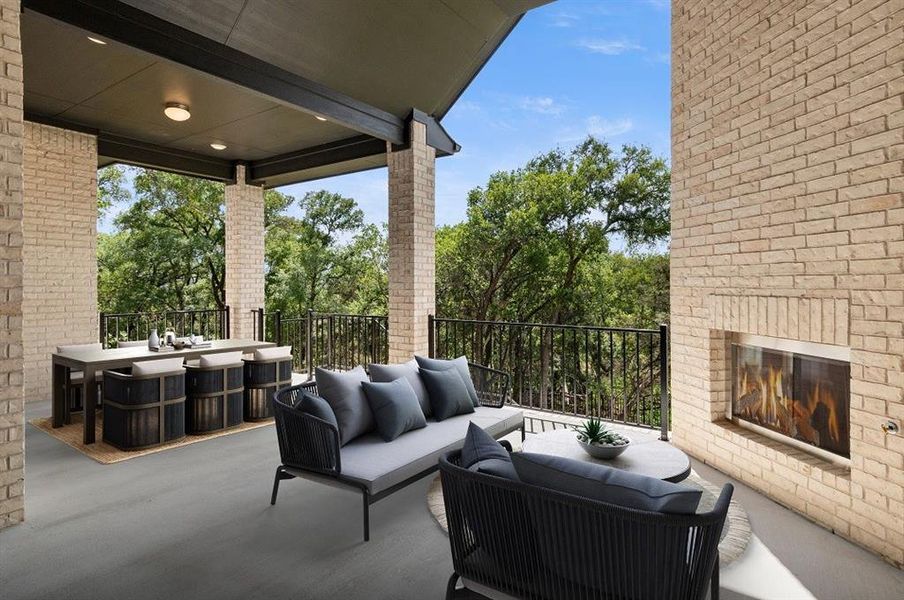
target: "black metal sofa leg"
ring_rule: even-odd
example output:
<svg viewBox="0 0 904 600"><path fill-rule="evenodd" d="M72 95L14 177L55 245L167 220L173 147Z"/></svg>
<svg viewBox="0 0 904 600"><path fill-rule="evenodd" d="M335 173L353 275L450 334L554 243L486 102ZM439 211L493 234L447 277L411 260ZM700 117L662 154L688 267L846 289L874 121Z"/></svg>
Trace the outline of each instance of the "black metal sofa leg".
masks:
<svg viewBox="0 0 904 600"><path fill-rule="evenodd" d="M293 479L294 476L284 471L282 466L277 467L272 491L271 500L271 505L275 505L279 488L279 484L281 480L289 479Z"/></svg>
<svg viewBox="0 0 904 600"><path fill-rule="evenodd" d="M456 589L456 585L459 578L459 575L455 572L453 572L448 581L446 591L446 600L450 600L454 598Z"/></svg>
<svg viewBox="0 0 904 600"><path fill-rule="evenodd" d="M369 541L370 534L369 529L369 511L370 501L368 492L364 491L362 494L363 508L363 524L364 540L365 542Z"/></svg>
<svg viewBox="0 0 904 600"><path fill-rule="evenodd" d="M719 600L720 592L720 577L719 573L720 571L719 558L717 555L711 578L710 595L710 600Z"/></svg>

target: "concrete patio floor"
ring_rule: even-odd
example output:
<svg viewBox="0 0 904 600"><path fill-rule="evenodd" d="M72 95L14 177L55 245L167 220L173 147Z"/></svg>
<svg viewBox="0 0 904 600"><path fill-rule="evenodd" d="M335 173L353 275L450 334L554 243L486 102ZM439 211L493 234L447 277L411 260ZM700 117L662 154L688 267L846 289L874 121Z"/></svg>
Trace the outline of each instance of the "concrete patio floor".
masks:
<svg viewBox="0 0 904 600"><path fill-rule="evenodd" d="M273 428L249 431L112 465L101 465L29 425L25 428L28 465L26 523L0 532L0 588L3 599L80 600L130 599L441 598L452 567L447 541L428 513L425 500L428 478L371 507L372 542L361 542L360 497L353 493L297 480L284 482L276 507L267 502L278 455ZM759 544L756 558L744 557L723 572L723 599L815 597L823 600L899 598L904 584L904 572L789 511L744 486L735 484L737 497L747 509ZM706 466L695 463L698 474L719 485L727 478ZM798 584L771 588L763 582L782 583L779 561ZM28 419L49 414L49 403L28 405ZM771 552L773 562L760 560Z"/></svg>

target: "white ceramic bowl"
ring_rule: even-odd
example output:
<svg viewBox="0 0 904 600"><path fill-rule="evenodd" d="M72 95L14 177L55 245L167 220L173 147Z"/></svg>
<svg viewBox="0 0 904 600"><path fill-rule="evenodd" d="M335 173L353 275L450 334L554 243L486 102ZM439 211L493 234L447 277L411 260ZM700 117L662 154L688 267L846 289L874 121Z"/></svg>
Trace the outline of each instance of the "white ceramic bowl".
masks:
<svg viewBox="0 0 904 600"><path fill-rule="evenodd" d="M624 452L630 445L630 439L625 436L628 442L619 446L602 446L594 445L584 442L577 437L576 440L585 452L592 457L597 459L608 460L614 459Z"/></svg>

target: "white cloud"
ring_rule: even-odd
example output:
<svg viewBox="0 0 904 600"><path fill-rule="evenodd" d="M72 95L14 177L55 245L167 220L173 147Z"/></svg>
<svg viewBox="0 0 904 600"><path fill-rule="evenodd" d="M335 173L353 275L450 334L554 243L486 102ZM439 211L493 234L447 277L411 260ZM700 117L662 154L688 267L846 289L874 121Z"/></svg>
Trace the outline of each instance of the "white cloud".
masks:
<svg viewBox="0 0 904 600"><path fill-rule="evenodd" d="M558 103L552 97L524 97L519 100L519 104L522 109L528 111L546 115L561 115L565 107Z"/></svg>
<svg viewBox="0 0 904 600"><path fill-rule="evenodd" d="M550 24L554 27L569 28L574 26L579 22L579 17L576 15L565 13L559 13L552 15Z"/></svg>
<svg viewBox="0 0 904 600"><path fill-rule="evenodd" d="M632 120L628 118L624 118L613 120L608 120L597 115L593 115L586 120L587 129L587 133L596 137L601 137L605 138L612 137L616 137L625 134L633 129L633 124Z"/></svg>
<svg viewBox="0 0 904 600"><path fill-rule="evenodd" d="M636 51L641 51L645 49L643 46L624 40L588 39L577 41L578 46L593 53L608 55L619 55L627 52Z"/></svg>

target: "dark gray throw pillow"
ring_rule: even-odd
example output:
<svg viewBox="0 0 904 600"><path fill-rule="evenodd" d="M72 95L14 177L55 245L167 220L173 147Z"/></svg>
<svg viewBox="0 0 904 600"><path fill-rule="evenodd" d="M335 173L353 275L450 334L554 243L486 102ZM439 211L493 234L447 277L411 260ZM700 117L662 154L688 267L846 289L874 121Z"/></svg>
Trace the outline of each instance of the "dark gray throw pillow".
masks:
<svg viewBox="0 0 904 600"><path fill-rule="evenodd" d="M295 409L320 419L332 425L338 429L338 423L331 407L324 399L308 392L302 392L301 398L294 406Z"/></svg>
<svg viewBox="0 0 904 600"><path fill-rule="evenodd" d="M445 360L429 358L415 355L415 359L420 368L435 371L454 369L459 373L466 387L473 406L479 406L479 399L471 377L467 357L463 356L450 360Z"/></svg>
<svg viewBox="0 0 904 600"><path fill-rule="evenodd" d="M518 482L519 478L511 460L493 459L486 459L477 462L470 466L469 470L491 475Z"/></svg>
<svg viewBox="0 0 904 600"><path fill-rule="evenodd" d="M526 483L587 498L640 510L679 514L694 514L701 497L702 491L638 474L597 464L557 456L529 453L512 454L512 461L520 480Z"/></svg>
<svg viewBox="0 0 904 600"><path fill-rule="evenodd" d="M425 427L426 421L413 388L405 377L401 377L391 382L365 382L361 384L364 390L375 419L377 430L386 442L390 442L408 431Z"/></svg>
<svg viewBox="0 0 904 600"><path fill-rule="evenodd" d="M319 367L315 369L315 377L320 396L328 402L334 413L337 421L340 433L340 444L344 445L359 436L374 430L375 426L374 418L361 384L368 381L367 375L362 366L349 371L343 372L325 370Z"/></svg>
<svg viewBox="0 0 904 600"><path fill-rule="evenodd" d="M499 459L507 461L511 461L508 451L495 439L483 429L472 421L469 424L468 428L461 451L461 465L465 468L469 468L476 463L483 460L492 459Z"/></svg>
<svg viewBox="0 0 904 600"><path fill-rule="evenodd" d="M433 417L437 422L459 414L474 413L474 408L464 383L456 370L450 369L439 371L433 371L421 368L420 373L429 395Z"/></svg>
<svg viewBox="0 0 904 600"><path fill-rule="evenodd" d="M414 391L423 412L426 417L430 417L432 413L428 394L419 373L419 368L417 362L413 359L405 363L384 365L382 364L370 364L368 367L371 381L376 382L391 382L401 377L407 379Z"/></svg>

